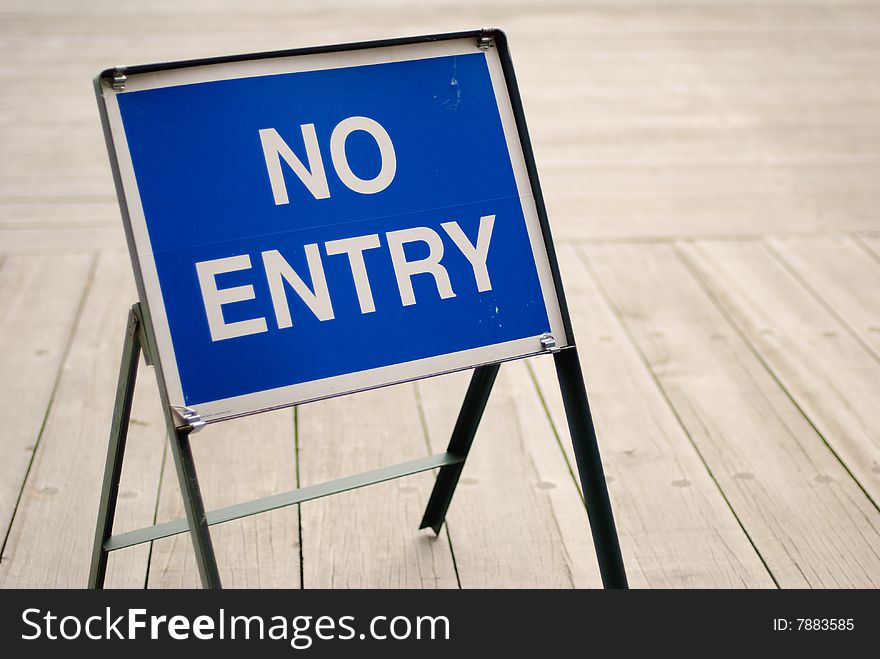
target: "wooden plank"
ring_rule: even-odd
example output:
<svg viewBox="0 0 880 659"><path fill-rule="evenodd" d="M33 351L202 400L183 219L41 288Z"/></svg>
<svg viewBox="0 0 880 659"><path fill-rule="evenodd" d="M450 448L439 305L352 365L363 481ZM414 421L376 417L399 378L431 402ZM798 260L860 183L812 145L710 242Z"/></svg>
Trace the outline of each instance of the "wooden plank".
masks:
<svg viewBox="0 0 880 659"><path fill-rule="evenodd" d="M5 539L52 397L87 284L93 256L82 254L54 258L35 256L9 256L4 258L0 273L0 343L4 347L0 353L0 437L4 458L0 463L0 539Z"/></svg>
<svg viewBox="0 0 880 659"><path fill-rule="evenodd" d="M584 247L599 279L659 384L777 583L783 587L876 587L880 581L880 513L698 284L672 245L608 245ZM762 279L760 285L773 285Z"/></svg>
<svg viewBox="0 0 880 659"><path fill-rule="evenodd" d="M0 229L0 242L5 253L35 254L67 252L83 252L92 253L96 250L112 250L119 251L125 249L125 238L121 223L117 226L109 226L70 228L44 228Z"/></svg>
<svg viewBox="0 0 880 659"><path fill-rule="evenodd" d="M864 8L841 2L841 12L823 24L814 7L788 4L771 8L720 3L710 12L673 9L661 16L653 14L655 32L640 21L652 12L647 5L634 9L638 43L622 31L612 38L606 30L587 39L570 36L572 44L534 52L531 61L516 60L556 237L584 239L698 234L745 234L769 231L805 232L876 226L877 123L870 118L877 113L876 73L862 68L877 55L876 39L869 43L877 25L876 6L857 19ZM807 54L791 46L810 33L824 44ZM582 21L553 25L554 35L582 29ZM533 17L534 30L550 26L551 17ZM591 80L590 85L572 85L571 79ZM748 36L733 26L749 24Z"/></svg>
<svg viewBox="0 0 880 659"><path fill-rule="evenodd" d="M563 280L596 425L615 516L632 585L641 587L674 588L774 587L774 583L749 540L626 333L597 288L572 245L564 245L559 252ZM575 465L565 414L552 359L535 359L530 362L551 418L571 465Z"/></svg>
<svg viewBox="0 0 880 659"><path fill-rule="evenodd" d="M0 203L0 228L5 230L30 228L47 229L90 228L102 228L115 229L122 226L119 208L115 197L99 197L92 200L63 198L51 199L3 199Z"/></svg>
<svg viewBox="0 0 880 659"><path fill-rule="evenodd" d="M435 538L431 530L417 530L433 481L432 473L426 472L391 481L302 504L303 579L305 588L453 588L458 586L450 545L445 534ZM300 483L305 486L424 456L427 451L413 384L397 386L309 404L298 409L298 448Z"/></svg>
<svg viewBox="0 0 880 659"><path fill-rule="evenodd" d="M864 235L858 238L859 242L864 245L869 255L880 261L880 236Z"/></svg>
<svg viewBox="0 0 880 659"><path fill-rule="evenodd" d="M98 259L94 280L90 289L57 388L57 392L27 478L0 565L0 585L7 587L84 587L87 581L95 524L128 305L134 295L129 263L126 256L103 255ZM136 391L134 422L128 444L115 529L124 531L153 522L162 452L160 424L156 425L155 384L146 368ZM115 554L107 575L107 586L143 587L149 550L146 545Z"/></svg>
<svg viewBox="0 0 880 659"><path fill-rule="evenodd" d="M585 508L523 362L503 363L448 514L448 529L453 545L458 573L462 588L595 588L601 586ZM471 373L460 373L419 382L417 386L432 451L445 451Z"/></svg>
<svg viewBox="0 0 880 659"><path fill-rule="evenodd" d="M877 392L880 388L880 362L831 315L772 254L762 242L705 243L681 245L681 251L700 279L766 363L768 367L876 504L880 504L880 407L877 403ZM878 278L874 275L861 280L866 287Z"/></svg>
<svg viewBox="0 0 880 659"><path fill-rule="evenodd" d="M769 240L774 252L786 265L792 274L818 297L821 303L864 343L876 356L880 357L880 261L867 252L853 237L836 235L811 238L780 238Z"/></svg>
<svg viewBox="0 0 880 659"><path fill-rule="evenodd" d="M267 496L295 488L294 437L293 411L287 409L229 421L208 427L192 437L193 454L207 510ZM298 536L298 512L296 507L289 507L211 527L211 532L223 586L227 588L300 588L300 556ZM201 587L189 534L184 534L154 542L148 585L153 588L189 588ZM157 522L161 522L185 516L173 461L168 455L164 469Z"/></svg>

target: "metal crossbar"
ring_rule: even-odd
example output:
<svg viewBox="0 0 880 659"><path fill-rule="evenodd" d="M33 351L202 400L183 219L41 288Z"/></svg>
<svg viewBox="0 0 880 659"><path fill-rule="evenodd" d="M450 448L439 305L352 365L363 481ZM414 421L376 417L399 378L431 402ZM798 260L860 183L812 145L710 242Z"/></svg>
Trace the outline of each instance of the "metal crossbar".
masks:
<svg viewBox="0 0 880 659"><path fill-rule="evenodd" d="M464 462L466 456L446 452L366 472L352 476L293 490L256 500L230 506L207 512L207 524L211 526L244 517L269 511L397 478L411 475L436 468L460 464ZM107 539L103 545L105 551L113 551L186 532L189 528L186 518L181 518L172 521L133 531L115 535Z"/></svg>

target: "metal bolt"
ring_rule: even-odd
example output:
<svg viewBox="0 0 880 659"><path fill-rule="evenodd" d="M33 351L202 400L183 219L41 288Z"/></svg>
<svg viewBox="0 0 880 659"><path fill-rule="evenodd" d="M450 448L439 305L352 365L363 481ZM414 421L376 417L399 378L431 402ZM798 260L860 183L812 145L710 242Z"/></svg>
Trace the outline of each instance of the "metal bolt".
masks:
<svg viewBox="0 0 880 659"><path fill-rule="evenodd" d="M118 66L118 68L114 70L114 74L111 83L110 83L113 90L118 91L124 91L127 78L122 68Z"/></svg>
<svg viewBox="0 0 880 659"><path fill-rule="evenodd" d="M195 433L204 428L206 424L196 410L183 406L172 406L173 410L178 414L189 428L191 433Z"/></svg>
<svg viewBox="0 0 880 659"><path fill-rule="evenodd" d="M541 337L540 341L542 348L546 351L552 351L556 346L556 341L552 334L547 333Z"/></svg>
<svg viewBox="0 0 880 659"><path fill-rule="evenodd" d="M478 39L478 45L479 49L484 50L484 51L489 49L491 45L491 37L484 36Z"/></svg>

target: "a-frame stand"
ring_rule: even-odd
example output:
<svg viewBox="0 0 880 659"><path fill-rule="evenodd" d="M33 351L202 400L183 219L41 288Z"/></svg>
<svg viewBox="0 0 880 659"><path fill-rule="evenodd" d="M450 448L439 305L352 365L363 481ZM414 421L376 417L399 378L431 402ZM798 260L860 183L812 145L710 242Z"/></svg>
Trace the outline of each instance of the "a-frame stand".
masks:
<svg viewBox="0 0 880 659"><path fill-rule="evenodd" d="M430 527L439 533L499 369L499 364L480 366L475 369L446 452L436 455L208 512L204 509L188 436L199 426L177 427L170 410L166 410L166 423L187 518L112 536L112 530L139 359L145 345L144 327L139 304L134 304L129 314L112 422L89 578L89 588L103 588L109 552L188 531L192 540L201 581L205 588L221 588L221 583L209 530L211 525L440 467L420 528ZM627 582L597 443L576 348L572 346L553 354L604 588L627 588Z"/></svg>

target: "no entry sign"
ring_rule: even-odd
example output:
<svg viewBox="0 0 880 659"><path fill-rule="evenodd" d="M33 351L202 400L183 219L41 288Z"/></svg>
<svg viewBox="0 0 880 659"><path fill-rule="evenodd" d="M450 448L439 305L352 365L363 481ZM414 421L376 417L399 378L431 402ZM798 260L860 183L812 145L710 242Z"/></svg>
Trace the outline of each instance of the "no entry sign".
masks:
<svg viewBox="0 0 880 659"><path fill-rule="evenodd" d="M351 47L119 71L101 87L135 271L152 338L153 356L170 405L190 408L209 421L538 353L567 343L543 217L536 204L529 160L523 149L524 127L510 92L512 69L491 41L467 37Z"/></svg>
<svg viewBox="0 0 880 659"><path fill-rule="evenodd" d="M94 81L140 297L129 312L89 573L90 587L103 587L109 552L188 531L203 586L219 589L221 582L209 526L432 469L440 468L420 526L439 533L502 361L552 351L604 586L624 589L627 583L596 438L505 36L498 29L104 70ZM466 368L475 368L445 452L207 512L203 506L189 435L213 421ZM112 533L139 358L143 348L155 366L186 518L118 534Z"/></svg>

